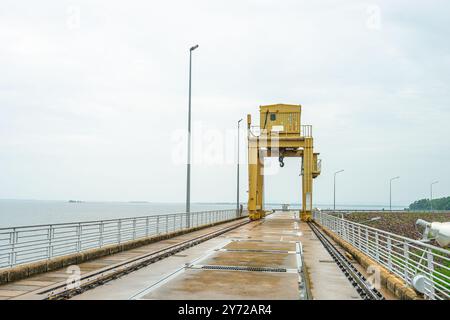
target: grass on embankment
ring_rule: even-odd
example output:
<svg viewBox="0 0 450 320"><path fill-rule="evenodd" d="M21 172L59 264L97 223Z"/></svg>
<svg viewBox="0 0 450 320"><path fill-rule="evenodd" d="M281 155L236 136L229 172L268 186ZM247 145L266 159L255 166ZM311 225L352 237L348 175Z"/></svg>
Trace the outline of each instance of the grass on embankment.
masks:
<svg viewBox="0 0 450 320"><path fill-rule="evenodd" d="M410 238L418 240L422 238L423 232L422 228L416 228L415 224L418 218L431 222L450 222L450 213L410 212L354 212L356 213L345 214L345 219L359 223L362 222L366 225L379 229ZM434 280L441 285L440 289L448 290L450 289L450 285L447 279L442 274L450 278L450 262L441 259L438 262L446 267L435 267L434 277L438 278ZM406 264L397 257L393 258L400 267ZM382 219L368 222L368 220L375 217L379 217ZM415 264L410 262L410 268L417 268ZM436 245L433 241L431 244ZM422 261L422 263L426 263L426 261Z"/></svg>
<svg viewBox="0 0 450 320"><path fill-rule="evenodd" d="M345 219L359 223L362 222L366 225L383 230L414 239L421 239L423 230L421 229L417 229L415 224L416 220L420 218L429 222L450 222L450 212L442 213L418 212L356 212L354 213L346 214ZM382 219L368 222L366 221L375 217L379 217Z"/></svg>

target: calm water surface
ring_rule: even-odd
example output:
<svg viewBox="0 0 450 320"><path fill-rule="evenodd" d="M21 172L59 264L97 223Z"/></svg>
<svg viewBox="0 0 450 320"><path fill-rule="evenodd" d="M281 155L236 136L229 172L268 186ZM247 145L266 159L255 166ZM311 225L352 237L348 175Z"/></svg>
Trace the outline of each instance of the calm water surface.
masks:
<svg viewBox="0 0 450 320"><path fill-rule="evenodd" d="M12 200L0 200L0 228L5 227L42 224L73 222L121 218L152 215L185 212L185 203L151 203L145 202L141 203L127 202L92 202L70 203L66 201ZM199 203L191 203L191 212L201 211L231 209L235 208L235 204ZM337 209L362 209L381 210L382 206L346 206L337 206ZM332 208L328 205L317 205L323 209ZM292 205L291 209L299 209L300 205ZM403 207L395 207L395 209L403 209ZM271 208L271 205L266 205L266 208Z"/></svg>
<svg viewBox="0 0 450 320"><path fill-rule="evenodd" d="M152 215L185 212L185 203L139 203L117 202L92 202L70 203L66 201L46 201L24 200L0 200L0 228L4 227L43 224L72 222L96 220L121 218ZM234 209L236 205L230 204L199 204L191 203L191 212L198 211L230 209Z"/></svg>

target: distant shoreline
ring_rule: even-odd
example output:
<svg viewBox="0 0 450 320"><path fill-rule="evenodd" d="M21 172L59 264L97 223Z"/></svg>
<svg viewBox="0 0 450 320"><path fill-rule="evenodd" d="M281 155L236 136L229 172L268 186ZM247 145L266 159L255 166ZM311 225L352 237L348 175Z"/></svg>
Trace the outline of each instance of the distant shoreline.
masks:
<svg viewBox="0 0 450 320"><path fill-rule="evenodd" d="M78 203L103 203L142 204L170 204L175 205L180 204L184 204L184 202L165 202L151 201L141 200L119 201L103 201L91 200L93 201L75 200L72 199L68 200L57 200L35 199L0 199L0 201L18 201L53 202ZM389 204L336 204L337 207L377 207L381 208L385 207L389 207ZM236 205L236 202L206 202L202 201L200 202L191 202L191 204L206 205ZM266 206L280 206L286 202L272 202L270 203L265 203ZM314 204L315 207L333 207L333 204ZM409 205L392 205L392 207L399 208L407 208ZM292 207L298 207L302 205L301 203L288 203ZM245 201L240 202L245 205Z"/></svg>

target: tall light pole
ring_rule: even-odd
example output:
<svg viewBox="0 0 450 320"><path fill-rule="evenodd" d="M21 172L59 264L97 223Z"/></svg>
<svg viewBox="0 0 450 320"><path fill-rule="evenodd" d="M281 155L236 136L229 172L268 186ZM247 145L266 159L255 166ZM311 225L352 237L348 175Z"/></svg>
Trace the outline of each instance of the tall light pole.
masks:
<svg viewBox="0 0 450 320"><path fill-rule="evenodd" d="M339 173L344 171L343 168L342 170L336 171L334 174L334 192L333 207L333 211L337 210L335 209L336 203L336 175Z"/></svg>
<svg viewBox="0 0 450 320"><path fill-rule="evenodd" d="M433 209L432 203L433 197L433 185L438 183L440 181L435 181L431 183L430 186L430 211L434 210Z"/></svg>
<svg viewBox="0 0 450 320"><path fill-rule="evenodd" d="M390 179L390 201L389 199L390 203L390 211L392 211L392 181L400 178L401 177L397 176Z"/></svg>
<svg viewBox="0 0 450 320"><path fill-rule="evenodd" d="M189 49L189 100L188 105L189 109L188 114L188 144L187 167L187 179L186 200L186 225L189 229L190 225L190 182L191 148L191 84L192 62L192 51L198 48L198 44L194 46Z"/></svg>
<svg viewBox="0 0 450 320"><path fill-rule="evenodd" d="M238 127L237 134L238 134L237 141L237 192L236 190L237 194L236 210L236 215L239 216L240 209L239 192L239 182L240 174L239 176L240 156L240 122L244 119L240 119L237 123Z"/></svg>

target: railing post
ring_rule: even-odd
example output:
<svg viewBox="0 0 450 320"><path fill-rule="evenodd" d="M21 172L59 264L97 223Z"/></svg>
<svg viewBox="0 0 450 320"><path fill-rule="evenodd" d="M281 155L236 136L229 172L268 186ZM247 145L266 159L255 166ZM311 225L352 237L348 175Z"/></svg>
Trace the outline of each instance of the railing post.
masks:
<svg viewBox="0 0 450 320"><path fill-rule="evenodd" d="M345 241L346 239L349 243L350 241L350 228L349 230L350 226L349 223L346 222L348 221L344 221L345 229L344 228L345 232Z"/></svg>
<svg viewBox="0 0 450 320"><path fill-rule="evenodd" d="M432 250L430 247L427 251L427 257L428 271L430 275L429 282L429 287L430 285L429 292L429 297L430 299L434 299L435 290L434 287L434 282L435 282L433 277L434 275L434 262Z"/></svg>
<svg viewBox="0 0 450 320"><path fill-rule="evenodd" d="M366 242L366 253L370 256L369 240L369 229L367 228L365 228L366 240L365 238Z"/></svg>
<svg viewBox="0 0 450 320"><path fill-rule="evenodd" d="M405 262L404 260L404 279L409 283L408 267L409 265L409 247L407 242L405 241L404 240L403 250Z"/></svg>
<svg viewBox="0 0 450 320"><path fill-rule="evenodd" d="M166 234L168 234L169 230L169 217L170 216L166 215Z"/></svg>
<svg viewBox="0 0 450 320"><path fill-rule="evenodd" d="M191 213L189 212L190 213L186 213L186 224L187 228L189 228L191 224Z"/></svg>
<svg viewBox="0 0 450 320"><path fill-rule="evenodd" d="M137 239L136 238L136 218L134 218L133 221L133 240Z"/></svg>
<svg viewBox="0 0 450 320"><path fill-rule="evenodd" d="M357 244L356 230L356 226L352 224L352 243L356 248Z"/></svg>
<svg viewBox="0 0 450 320"><path fill-rule="evenodd" d="M101 221L99 227L100 229L99 244L100 249L103 245L103 235L104 227L104 223L105 222Z"/></svg>
<svg viewBox="0 0 450 320"><path fill-rule="evenodd" d="M147 215L146 220L146 237L150 236L149 235L149 218Z"/></svg>
<svg viewBox="0 0 450 320"><path fill-rule="evenodd" d="M377 262L379 262L380 257L379 256L379 236L378 231L375 231L375 254Z"/></svg>
<svg viewBox="0 0 450 320"><path fill-rule="evenodd" d="M17 256L15 250L15 246L18 241L18 233L15 228L12 229L14 230L10 233L10 237L11 251L9 255L9 263L10 267L14 266L16 264Z"/></svg>
<svg viewBox="0 0 450 320"><path fill-rule="evenodd" d="M160 217L158 214L156 222L156 234L159 235L159 227Z"/></svg>
<svg viewBox="0 0 450 320"><path fill-rule="evenodd" d="M122 222L120 218L118 221L118 230L117 241L119 245L121 242L121 232Z"/></svg>
<svg viewBox="0 0 450 320"><path fill-rule="evenodd" d="M361 233L361 227L359 226L357 227L358 233L358 247L362 252L362 248Z"/></svg>
<svg viewBox="0 0 450 320"><path fill-rule="evenodd" d="M392 244L390 235L387 235L387 242L388 258L388 268L391 272L392 270L392 259L391 254Z"/></svg>
<svg viewBox="0 0 450 320"><path fill-rule="evenodd" d="M180 228L182 231L183 227L183 219L184 221L183 217L183 214L181 214L180 217ZM190 219L191 221L189 221L189 224L192 225L192 218L192 214L190 214ZM187 227L187 222L186 225Z"/></svg>
<svg viewBox="0 0 450 320"><path fill-rule="evenodd" d="M77 252L80 252L81 250L81 238L82 228L81 223L78 223L77 230L77 242L76 249L77 247Z"/></svg>
<svg viewBox="0 0 450 320"><path fill-rule="evenodd" d="M52 245L53 237L53 226L51 225L49 225L49 228L47 232L48 238L47 258L50 259L52 257L53 253L53 243Z"/></svg>

